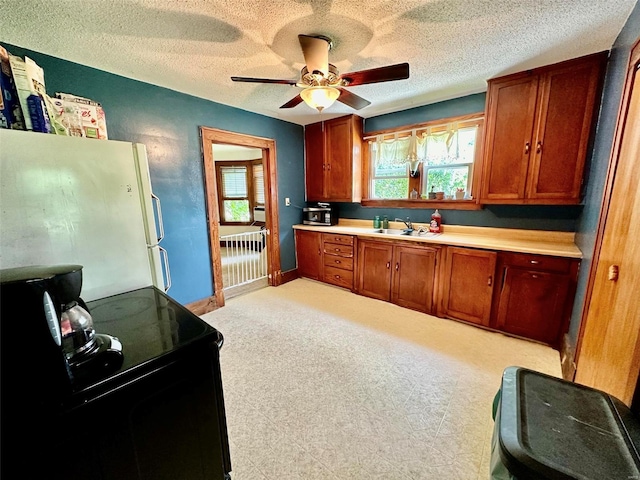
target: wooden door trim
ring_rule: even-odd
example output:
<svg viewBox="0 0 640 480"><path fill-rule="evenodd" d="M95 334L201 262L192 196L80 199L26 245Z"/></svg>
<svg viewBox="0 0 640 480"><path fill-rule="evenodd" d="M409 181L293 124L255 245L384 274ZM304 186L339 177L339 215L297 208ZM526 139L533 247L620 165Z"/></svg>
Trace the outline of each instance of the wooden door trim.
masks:
<svg viewBox="0 0 640 480"><path fill-rule="evenodd" d="M280 265L279 229L278 218L277 159L275 140L202 126L200 130L203 159L205 196L207 212L207 227L209 239L215 302L217 307L222 307L225 303L223 288L222 270L219 229L220 222L215 168L212 145L216 143L221 144L227 144L262 149L265 184L265 194L266 226L270 233L267 236L267 264L269 278L268 283L272 286L277 286L282 283Z"/></svg>
<svg viewBox="0 0 640 480"><path fill-rule="evenodd" d="M622 97L618 112L617 121L602 202L602 209L599 220L592 260L590 267L585 296L582 306L580 326L576 343L576 352L573 365L577 366L578 364L590 306L596 281L596 275L600 256L602 252L607 223L610 211L615 179L619 164L621 149L627 124L634 81L637 69L640 64L640 39L638 39L632 48L630 54ZM638 372L627 372L637 379ZM577 372L574 369L574 380ZM629 399L621 399L625 401Z"/></svg>

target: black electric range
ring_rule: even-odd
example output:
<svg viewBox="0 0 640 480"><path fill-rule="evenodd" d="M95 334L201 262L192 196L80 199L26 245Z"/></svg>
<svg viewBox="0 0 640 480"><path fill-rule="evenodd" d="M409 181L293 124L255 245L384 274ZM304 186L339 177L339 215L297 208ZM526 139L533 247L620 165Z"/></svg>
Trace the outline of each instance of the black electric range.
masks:
<svg viewBox="0 0 640 480"><path fill-rule="evenodd" d="M115 336L122 343L123 363L104 371L98 378L91 378L74 384L72 393L60 401L56 410L42 415L35 414L22 422L21 428L34 429L28 452L14 452L11 456L3 447L2 472L10 464L18 478L31 478L99 480L133 479L140 480L172 480L178 478L186 480L225 479L231 470L219 358L223 337L219 332L155 287L147 287L93 301L87 303L97 333ZM3 444L6 431L3 425Z"/></svg>

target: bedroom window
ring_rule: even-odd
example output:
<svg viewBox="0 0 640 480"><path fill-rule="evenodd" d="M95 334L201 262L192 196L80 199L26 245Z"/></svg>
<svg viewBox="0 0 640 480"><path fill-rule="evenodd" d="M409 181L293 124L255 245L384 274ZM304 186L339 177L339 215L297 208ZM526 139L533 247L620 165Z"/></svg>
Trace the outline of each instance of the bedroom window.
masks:
<svg viewBox="0 0 640 480"><path fill-rule="evenodd" d="M387 130L364 138L369 143L369 171L368 200L379 201L374 204L384 206L381 201L405 200L446 201L463 201L471 198L473 194L474 167L479 150L478 146L481 140L483 118L481 114L450 118L418 125L409 129Z"/></svg>
<svg viewBox="0 0 640 480"><path fill-rule="evenodd" d="M250 224L254 222L253 209L257 206L264 206L265 201L264 173L262 160L250 160L248 161L217 161L215 165L217 178L219 211L221 224L232 225Z"/></svg>

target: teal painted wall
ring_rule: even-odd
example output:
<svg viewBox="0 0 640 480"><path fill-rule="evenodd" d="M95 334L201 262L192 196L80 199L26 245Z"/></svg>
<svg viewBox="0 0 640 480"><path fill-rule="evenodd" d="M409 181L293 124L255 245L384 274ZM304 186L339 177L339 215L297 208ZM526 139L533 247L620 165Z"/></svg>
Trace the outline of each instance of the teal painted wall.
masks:
<svg viewBox="0 0 640 480"><path fill-rule="evenodd" d="M449 209L441 210L443 224L448 224L542 230L575 231L576 222L582 210L582 205L572 206L520 206L492 205L477 211L472 211ZM365 120L365 134L374 131L405 126L448 117L483 112L485 107L486 92L463 97L370 118ZM371 208L363 207L358 204L343 204L338 205L340 217L371 219L376 215L387 215L391 218L398 217L402 218L409 217L416 222L428 222L434 209Z"/></svg>
<svg viewBox="0 0 640 480"><path fill-rule="evenodd" d="M304 153L303 130L301 126L223 105L160 87L137 81L7 44L3 44L12 54L31 57L44 69L47 92L51 95L58 91L90 98L101 103L105 111L109 139L143 143L147 148L153 191L161 198L166 237L161 244L168 250L173 283L169 294L181 303L187 303L205 298L213 293L206 215L199 127L206 126L274 139L276 143L278 162L278 187L280 195L290 197L293 204L302 204L304 200ZM300 211L284 207L283 199L279 199L280 220L281 269L285 271L295 268L295 258L292 225L300 222Z"/></svg>
<svg viewBox="0 0 640 480"><path fill-rule="evenodd" d="M576 243L584 254L581 266L569 333L569 341L574 347L579 331L589 273L593 258L593 253L602 204L603 195L617 120L631 48L640 37L640 3L637 3L615 42L611 51L603 89L603 98L598 121L592 157L586 182L586 196L584 210L578 221L576 231Z"/></svg>

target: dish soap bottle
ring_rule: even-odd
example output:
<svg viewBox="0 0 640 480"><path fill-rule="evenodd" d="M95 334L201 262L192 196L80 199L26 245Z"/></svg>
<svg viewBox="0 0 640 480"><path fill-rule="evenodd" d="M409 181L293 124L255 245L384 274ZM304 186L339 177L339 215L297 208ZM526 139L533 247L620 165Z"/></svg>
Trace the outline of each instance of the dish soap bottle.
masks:
<svg viewBox="0 0 640 480"><path fill-rule="evenodd" d="M433 233L441 233L441 215L437 209L436 209L434 213L431 216L431 220L429 228L429 231Z"/></svg>

